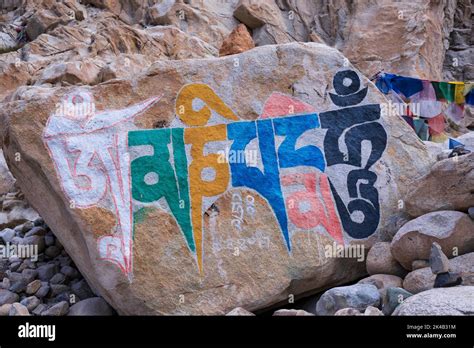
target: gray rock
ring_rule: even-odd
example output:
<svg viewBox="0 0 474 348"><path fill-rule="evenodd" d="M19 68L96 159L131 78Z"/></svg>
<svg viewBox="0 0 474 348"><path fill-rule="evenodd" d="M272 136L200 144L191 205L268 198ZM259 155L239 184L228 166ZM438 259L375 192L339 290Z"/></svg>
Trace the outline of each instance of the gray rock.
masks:
<svg viewBox="0 0 474 348"><path fill-rule="evenodd" d="M38 273L36 270L30 269L24 269L21 274L22 276L22 280L23 280L28 284L30 283L37 277Z"/></svg>
<svg viewBox="0 0 474 348"><path fill-rule="evenodd" d="M89 298L81 301L71 306L68 315L73 316L108 316L116 314L112 307L109 306L106 301L99 297L95 297L93 298Z"/></svg>
<svg viewBox="0 0 474 348"><path fill-rule="evenodd" d="M443 252L440 245L438 243L434 242L433 243L431 247L431 250L429 262L433 274L436 274L445 273L449 271L449 260Z"/></svg>
<svg viewBox="0 0 474 348"><path fill-rule="evenodd" d="M248 311L241 307L237 307L235 308L226 314L226 316L254 316L256 315Z"/></svg>
<svg viewBox="0 0 474 348"><path fill-rule="evenodd" d="M364 310L369 306L373 306L377 307L380 303L380 295L376 286L369 284L357 284L349 286L337 287L333 288L325 292L318 301L316 307L316 315L332 315L341 308L354 308L360 311Z"/></svg>
<svg viewBox="0 0 474 348"><path fill-rule="evenodd" d="M314 314L308 312L300 309L301 310L291 309L282 309L275 311L273 314L273 316L314 316Z"/></svg>
<svg viewBox="0 0 474 348"><path fill-rule="evenodd" d="M13 283L12 284L9 289L11 291L16 293L20 293L26 291L27 284L25 281L21 280Z"/></svg>
<svg viewBox="0 0 474 348"><path fill-rule="evenodd" d="M41 313L42 316L62 316L67 314L69 309L69 304L65 300L54 305Z"/></svg>
<svg viewBox="0 0 474 348"><path fill-rule="evenodd" d="M79 276L79 272L74 268L70 266L63 266L61 269L61 273L63 273L63 274L71 279L77 278Z"/></svg>
<svg viewBox="0 0 474 348"><path fill-rule="evenodd" d="M26 294L31 295L35 294L40 288L41 286L41 281L38 279L36 279L28 284L26 290Z"/></svg>
<svg viewBox="0 0 474 348"><path fill-rule="evenodd" d="M47 296L50 291L50 286L46 283L47 284L42 284L38 291L34 294L39 298L42 298Z"/></svg>
<svg viewBox="0 0 474 348"><path fill-rule="evenodd" d="M358 310L353 308L343 308L341 309L340 309L333 314L336 316L359 316L363 314Z"/></svg>
<svg viewBox="0 0 474 348"><path fill-rule="evenodd" d="M38 274L38 278L43 281L48 281L57 273L58 273L58 266L52 263L48 263L37 268Z"/></svg>
<svg viewBox="0 0 474 348"><path fill-rule="evenodd" d="M435 288L450 287L460 285L462 282L462 278L460 274L461 273L446 272L444 273L440 273L436 275L435 281L433 287Z"/></svg>
<svg viewBox="0 0 474 348"><path fill-rule="evenodd" d="M49 235L49 234L45 236L45 242L46 246L48 246L49 247L54 245L55 243L55 237L53 235Z"/></svg>
<svg viewBox="0 0 474 348"><path fill-rule="evenodd" d="M395 275L399 277L403 277L408 273L398 262L392 255L390 249L390 242L376 242L369 251L367 255L367 259L366 263L367 271L370 275L379 274L384 274Z"/></svg>
<svg viewBox="0 0 474 348"><path fill-rule="evenodd" d="M396 308L398 306L402 303L409 297L413 295L409 292L399 287L392 287L387 289L387 294L386 299L383 304L382 311L383 315L391 315Z"/></svg>
<svg viewBox="0 0 474 348"><path fill-rule="evenodd" d="M30 312L36 308L40 303L40 301L37 297L33 296L28 297L20 301L20 303L25 306L28 310Z"/></svg>
<svg viewBox="0 0 474 348"><path fill-rule="evenodd" d="M79 297L79 299L83 300L87 298L93 297L95 296L85 280L86 279L83 279L71 285L71 289L73 293Z"/></svg>
<svg viewBox="0 0 474 348"><path fill-rule="evenodd" d="M443 315L472 315L474 312L474 286L456 286L458 287L444 288L439 288L433 289L416 294L408 298L396 308L393 315L434 315L438 316Z"/></svg>
<svg viewBox="0 0 474 348"><path fill-rule="evenodd" d="M11 243L12 240L15 236L15 232L13 229L7 228L0 232L0 237L6 245L6 243Z"/></svg>
<svg viewBox="0 0 474 348"><path fill-rule="evenodd" d="M57 246L53 245L48 247L47 247L45 251L45 255L51 258L55 258L56 256L60 255L61 251Z"/></svg>
<svg viewBox="0 0 474 348"><path fill-rule="evenodd" d="M21 243L19 244L26 245L36 245L37 247L38 254L43 252L45 249L45 245L44 238L43 236L35 235L30 235L32 236L24 237Z"/></svg>
<svg viewBox="0 0 474 348"><path fill-rule="evenodd" d="M369 277L363 279L358 282L358 284L371 284L377 287L379 291L381 298L382 303L386 296L387 289L391 287L402 287L403 279L399 277L394 275L382 274L376 274Z"/></svg>
<svg viewBox="0 0 474 348"><path fill-rule="evenodd" d="M470 207L468 210L468 214L470 217L470 218L474 220L474 207Z"/></svg>
<svg viewBox="0 0 474 348"><path fill-rule="evenodd" d="M48 307L44 304L40 303L32 312L32 314L36 315L37 316L41 315L43 311L44 312L47 308Z"/></svg>
<svg viewBox="0 0 474 348"><path fill-rule="evenodd" d="M11 285L11 282L9 278L5 277L5 279L4 277L1 285L0 285L2 289L9 289Z"/></svg>
<svg viewBox="0 0 474 348"><path fill-rule="evenodd" d="M9 312L9 316L29 316L30 314L26 306L25 306L20 303L13 303L11 307Z"/></svg>
<svg viewBox="0 0 474 348"><path fill-rule="evenodd" d="M29 237L35 235L44 237L45 233L46 235L46 231L43 227L37 226L35 226L29 230L25 235L24 237Z"/></svg>
<svg viewBox="0 0 474 348"><path fill-rule="evenodd" d="M365 311L364 314L364 315L369 316L383 316L384 314L377 308L372 306L368 306Z"/></svg>
<svg viewBox="0 0 474 348"><path fill-rule="evenodd" d="M66 278L66 276L65 275L61 273L57 273L50 279L50 283L53 284L63 284L65 282Z"/></svg>
<svg viewBox="0 0 474 348"><path fill-rule="evenodd" d="M51 292L51 297L54 297L62 293L66 292L70 290L69 286L62 284L50 284Z"/></svg>

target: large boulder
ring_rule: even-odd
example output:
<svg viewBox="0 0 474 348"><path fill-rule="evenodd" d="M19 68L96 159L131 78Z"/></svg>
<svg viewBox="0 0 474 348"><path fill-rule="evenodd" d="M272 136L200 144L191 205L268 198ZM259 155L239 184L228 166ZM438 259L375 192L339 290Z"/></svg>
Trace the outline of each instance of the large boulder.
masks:
<svg viewBox="0 0 474 348"><path fill-rule="evenodd" d="M428 290L433 288L436 277L436 274L433 274L432 270L429 266L424 268L421 268L408 273L403 282L403 288L404 288L412 293L417 293ZM462 278L462 285L474 285L474 253L472 252L467 254L456 257L449 260L449 270L455 273L459 273Z"/></svg>
<svg viewBox="0 0 474 348"><path fill-rule="evenodd" d="M420 179L414 180L410 185L410 189L404 198L405 206L405 211L413 217L417 217L430 212L444 210L452 210L467 211L469 207L474 206L474 195L472 191L474 184L474 152L473 153L456 157L448 158L438 162L434 165L429 173Z"/></svg>
<svg viewBox="0 0 474 348"><path fill-rule="evenodd" d="M392 315L398 316L427 315L439 316L442 315L472 315L474 312L474 286L459 286L457 287L432 289L409 297L402 302L395 310Z"/></svg>
<svg viewBox="0 0 474 348"><path fill-rule="evenodd" d="M388 116L379 106L387 101L369 81L357 72L338 51L322 44L294 44L259 47L231 57L181 61L157 61L146 72L131 79L112 80L89 88L53 87L47 89L34 86L25 87L0 109L0 123L4 152L21 189L56 235L95 292L103 297L121 314L224 314L239 306L253 311L305 293L356 280L365 275L364 251L375 242L392 238L405 216L398 203L415 174L424 175L432 163L422 142L401 118ZM16 153L21 153L22 161L14 161Z"/></svg>
<svg viewBox="0 0 474 348"><path fill-rule="evenodd" d="M410 221L404 225L396 234L391 243L391 253L395 258L406 270L412 270L412 262L416 260L428 260L430 256L431 246L433 242L437 242L441 246L442 250L448 258L474 251L474 223L467 214L455 211L439 211L426 214Z"/></svg>

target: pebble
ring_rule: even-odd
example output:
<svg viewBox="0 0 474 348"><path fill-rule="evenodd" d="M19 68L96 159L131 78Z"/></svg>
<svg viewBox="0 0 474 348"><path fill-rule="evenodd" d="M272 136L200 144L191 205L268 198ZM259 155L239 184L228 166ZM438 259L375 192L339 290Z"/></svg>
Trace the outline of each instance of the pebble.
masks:
<svg viewBox="0 0 474 348"><path fill-rule="evenodd" d="M7 228L0 232L0 237L3 241L6 245L6 243L10 243L13 238L14 238L16 233L13 229Z"/></svg>
<svg viewBox="0 0 474 348"><path fill-rule="evenodd" d="M51 258L54 258L60 255L61 251L57 246L53 245L52 245L45 249L45 255Z"/></svg>
<svg viewBox="0 0 474 348"><path fill-rule="evenodd" d="M70 290L69 286L61 284L50 284L51 292L51 297L54 297L60 294Z"/></svg>
<svg viewBox="0 0 474 348"><path fill-rule="evenodd" d="M61 273L56 273L50 280L50 284L62 284L66 281L66 277L65 275Z"/></svg>
<svg viewBox="0 0 474 348"><path fill-rule="evenodd" d="M69 305L68 302L64 301L62 301L58 303L47 309L40 314L43 316L61 316L66 315L69 309Z"/></svg>
<svg viewBox="0 0 474 348"><path fill-rule="evenodd" d="M83 300L87 298L94 297L94 294L85 280L86 279L83 279L73 284L71 284L71 289L73 293L79 297L79 299Z"/></svg>
<svg viewBox="0 0 474 348"><path fill-rule="evenodd" d="M468 215L469 213L470 218L474 220L474 207L470 207L468 210Z"/></svg>
<svg viewBox="0 0 474 348"><path fill-rule="evenodd" d="M29 316L30 314L26 306L25 306L20 303L13 303L11 307L9 312L9 316Z"/></svg>
<svg viewBox="0 0 474 348"><path fill-rule="evenodd" d="M41 281L38 279L36 279L28 284L26 289L26 293L29 295L33 295L34 294L40 289L41 285Z"/></svg>
<svg viewBox="0 0 474 348"><path fill-rule="evenodd" d="M48 281L58 272L58 268L56 264L48 263L37 268L38 274L38 278L43 281Z"/></svg>
<svg viewBox="0 0 474 348"><path fill-rule="evenodd" d="M8 316L9 314L10 309L12 305L13 304L4 304L0 306L0 316Z"/></svg>
<svg viewBox="0 0 474 348"><path fill-rule="evenodd" d="M41 303L32 311L32 314L39 316L40 315L47 309L47 306L45 304Z"/></svg>
<svg viewBox="0 0 474 348"><path fill-rule="evenodd" d="M18 301L19 297L18 294L15 293L8 290L3 289L1 290L0 291L0 305L7 304L5 303L10 303L10 304Z"/></svg>
<svg viewBox="0 0 474 348"><path fill-rule="evenodd" d="M79 272L74 268L70 266L63 266L61 269L61 273L70 278L71 279L77 278L79 276Z"/></svg>
<svg viewBox="0 0 474 348"><path fill-rule="evenodd" d="M37 297L33 296L28 297L20 301L20 303L25 306L28 310L30 312L36 308L40 303L40 301Z"/></svg>
<svg viewBox="0 0 474 348"><path fill-rule="evenodd" d="M47 296L50 290L50 286L46 283L42 283L41 287L39 289L35 294L38 298L42 298Z"/></svg>
<svg viewBox="0 0 474 348"><path fill-rule="evenodd" d="M451 272L446 272L444 273L440 273L436 276L433 288L450 287L462 284L462 278L460 274L461 273Z"/></svg>

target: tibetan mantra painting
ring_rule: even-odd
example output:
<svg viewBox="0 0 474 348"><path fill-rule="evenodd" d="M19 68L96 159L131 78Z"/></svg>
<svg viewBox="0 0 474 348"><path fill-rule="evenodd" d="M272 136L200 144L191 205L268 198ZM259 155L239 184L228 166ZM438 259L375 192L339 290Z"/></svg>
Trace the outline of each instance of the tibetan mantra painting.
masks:
<svg viewBox="0 0 474 348"><path fill-rule="evenodd" d="M292 251L291 236L297 229L325 233L337 243L343 244L349 240L367 238L376 231L380 218L379 195L376 186L377 175L371 169L381 157L387 145L387 135L380 121L380 106L376 104L360 105L367 94L367 87L362 88L357 73L347 70L336 73L333 81L335 93L328 94L337 109L321 113L309 104L277 92L271 94L256 121L235 114L212 88L205 84L197 83L184 85L176 96L175 117L168 128L138 130L134 123L135 118L160 102L160 97L153 97L123 109L96 111L93 96L84 89L67 96L60 107L49 119L42 137L53 161L65 195L77 209L102 206L114 214L116 221L114 229L97 240L100 258L115 263L131 281L133 273L134 220L141 209L151 206L161 209L173 217L200 273L205 272L203 240L203 215L220 196L232 189L232 229L242 230L243 213L254 214L257 195L265 200L271 209L288 253ZM330 175L337 172L337 181Z"/></svg>

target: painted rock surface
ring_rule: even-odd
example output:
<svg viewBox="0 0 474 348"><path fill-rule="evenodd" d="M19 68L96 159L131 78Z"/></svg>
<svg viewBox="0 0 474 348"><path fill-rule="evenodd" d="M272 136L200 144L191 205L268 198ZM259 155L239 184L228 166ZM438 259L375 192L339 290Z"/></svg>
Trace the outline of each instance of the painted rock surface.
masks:
<svg viewBox="0 0 474 348"><path fill-rule="evenodd" d="M424 146L402 119L384 114L384 98L369 81L357 72L338 51L321 44L294 44L261 47L227 58L177 61L159 61L133 80L112 80L94 87L54 88L27 87L16 93L0 114L4 153L21 189L58 237L90 284L122 314L225 314L237 306L252 311L309 292L357 279L365 273L365 262L336 251L356 246L368 247L393 235L404 221L403 202L399 201L413 179L427 173L431 162Z"/></svg>

